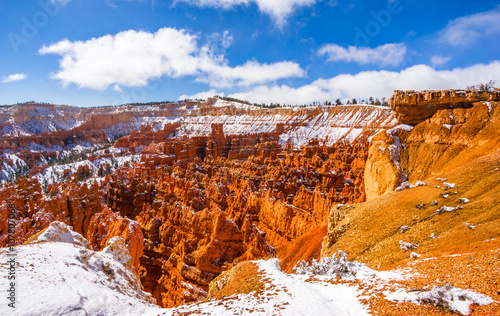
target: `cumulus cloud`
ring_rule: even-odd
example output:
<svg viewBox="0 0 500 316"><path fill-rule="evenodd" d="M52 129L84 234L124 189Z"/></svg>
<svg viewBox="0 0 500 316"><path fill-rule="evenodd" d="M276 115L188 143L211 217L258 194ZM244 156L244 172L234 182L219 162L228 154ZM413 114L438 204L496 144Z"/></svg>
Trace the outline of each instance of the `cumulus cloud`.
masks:
<svg viewBox="0 0 500 316"><path fill-rule="evenodd" d="M8 76L3 77L2 81L3 83L7 83L16 81L20 81L25 79L27 78L27 74L21 73L17 73L19 74L12 74Z"/></svg>
<svg viewBox="0 0 500 316"><path fill-rule="evenodd" d="M201 67L206 71L198 79L198 81L207 83L212 86L221 88L233 86L235 82L239 85L252 85L261 83L263 81L274 81L281 78L294 77L302 77L305 75L305 71L301 69L299 65L293 62L281 62L270 64L262 64L255 61L249 61L240 66L232 67L226 65L212 64L208 63Z"/></svg>
<svg viewBox="0 0 500 316"><path fill-rule="evenodd" d="M403 44L388 43L374 48L350 46L347 49L336 44L329 44L325 45L319 49L318 54L321 56L326 55L329 62L337 62L341 61L348 62L354 62L360 64L376 64L380 66L386 66L390 65L395 66L399 65L404 59L406 52L406 46Z"/></svg>
<svg viewBox="0 0 500 316"><path fill-rule="evenodd" d="M495 61L489 64L480 64L465 68L457 68L450 70L438 70L426 65L416 65L402 70L398 72L382 70L378 71L367 71L356 74L342 74L329 79L319 79L309 84L296 88L285 85L279 85L267 86L261 85L249 91L231 94L228 96L260 103L308 104L314 101L320 101L340 99L347 99L372 96L377 97L388 97L396 90L419 90L455 88L460 89L475 84L491 80L500 81L500 61Z"/></svg>
<svg viewBox="0 0 500 316"><path fill-rule="evenodd" d="M482 37L500 34L500 6L495 9L490 11L478 13L458 18L449 22L447 26L438 33L438 41L456 46L465 46L473 44Z"/></svg>
<svg viewBox="0 0 500 316"><path fill-rule="evenodd" d="M109 86L126 87L138 87L147 85L149 81L164 76L175 78L185 76L194 76L198 81L205 82L214 87L230 87L238 85L262 84L282 78L305 76L305 72L299 65L293 62L281 62L269 64L263 64L253 61L234 67L228 66L228 62L222 54L217 53L212 42L199 48L198 38L184 30L179 30L172 28L163 28L154 33L131 30L88 40L72 42L66 39L48 46L44 46L39 50L39 54L57 54L61 56L59 71L50 75L54 79L60 80L65 86L73 83L79 86L99 90L106 90ZM221 45L230 45L230 36L225 33L220 37Z"/></svg>
<svg viewBox="0 0 500 316"><path fill-rule="evenodd" d="M236 7L236 6L247 5L254 3L257 5L260 11L271 16L275 21L278 26L282 26L285 24L286 20L297 8L312 5L319 0L176 0L176 2L184 2L194 6L219 8L224 9L230 9Z"/></svg>
<svg viewBox="0 0 500 316"><path fill-rule="evenodd" d="M435 55L431 57L431 63L433 66L437 66L442 65L447 63L451 58L450 56L443 56Z"/></svg>

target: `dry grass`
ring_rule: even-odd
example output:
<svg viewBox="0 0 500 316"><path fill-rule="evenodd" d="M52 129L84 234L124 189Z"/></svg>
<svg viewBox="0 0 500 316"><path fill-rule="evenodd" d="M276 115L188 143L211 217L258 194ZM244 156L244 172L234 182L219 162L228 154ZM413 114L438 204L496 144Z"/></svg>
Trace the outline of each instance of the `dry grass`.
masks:
<svg viewBox="0 0 500 316"><path fill-rule="evenodd" d="M254 262L246 261L236 265L236 266L220 275L210 283L210 288L209 299L222 299L231 296L241 294L248 294L253 292L260 293L264 290L265 284L262 279L262 272L259 271L259 267Z"/></svg>
<svg viewBox="0 0 500 316"><path fill-rule="evenodd" d="M373 268L378 269L410 261L409 252L402 251L399 246L399 241L412 242L420 245L415 251L423 256L422 258L440 255L495 249L495 243L489 243L485 241L500 237L500 175L500 151L491 154L456 169L453 173L449 172L438 176L448 178L447 182L455 183L459 186L448 190L450 196L446 199L440 196L444 191L442 182L436 180L437 176L427 180L429 185L387 194L378 199L355 205L339 225L350 225L348 231L328 250L329 254L341 250L347 251L350 261L354 259L366 263ZM470 202L463 205L463 209L436 215L436 210L441 206L456 206L461 204L457 199L461 197L469 198ZM403 234L398 228L406 224L410 229ZM430 205L433 200L439 201L437 206ZM470 229L465 223L475 225L475 229ZM415 206L423 202L425 207L419 208ZM435 239L430 238L431 233L435 235ZM435 188L438 184L442 188Z"/></svg>

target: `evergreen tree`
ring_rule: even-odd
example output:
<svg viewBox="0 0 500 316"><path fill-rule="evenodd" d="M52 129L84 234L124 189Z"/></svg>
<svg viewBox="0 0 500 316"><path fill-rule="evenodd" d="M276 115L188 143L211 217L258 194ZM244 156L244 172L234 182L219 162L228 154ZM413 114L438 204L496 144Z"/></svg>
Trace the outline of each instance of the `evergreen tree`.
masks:
<svg viewBox="0 0 500 316"><path fill-rule="evenodd" d="M389 106L388 102L387 102L385 97L383 97L382 100L382 106L387 106L388 107Z"/></svg>
<svg viewBox="0 0 500 316"><path fill-rule="evenodd" d="M336 99L335 104L338 105L342 105L342 101L341 103L340 99Z"/></svg>

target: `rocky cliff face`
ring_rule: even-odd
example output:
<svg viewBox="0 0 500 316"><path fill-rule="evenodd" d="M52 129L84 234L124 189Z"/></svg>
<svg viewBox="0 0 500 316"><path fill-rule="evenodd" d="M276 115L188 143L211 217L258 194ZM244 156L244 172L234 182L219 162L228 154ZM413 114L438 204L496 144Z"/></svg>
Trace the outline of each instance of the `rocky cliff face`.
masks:
<svg viewBox="0 0 500 316"><path fill-rule="evenodd" d="M459 108L468 108L472 107L473 103L483 101L500 101L500 91L459 90L421 91L398 91L397 89L388 101L391 108L394 112L399 124L408 124L415 125L431 117L439 110Z"/></svg>
<svg viewBox="0 0 500 316"><path fill-rule="evenodd" d="M333 146L327 146L318 141L311 143L300 150L295 150L290 146L283 149L275 142L256 143L253 148L247 144L255 142L255 135L249 139L233 138L230 144L235 145L234 139L247 145L245 150L253 154L246 159L231 157L232 146L226 156L205 156L202 162L195 149L189 154L170 152L177 142L154 144L144 149L143 159L135 166L112 175L107 194L108 206L122 215L136 219L143 228L145 246L140 269L143 284L163 306L172 306L201 299L207 296L209 282L233 264L241 261L275 255L276 251L325 222L332 204L364 201L363 170L368 148L365 144L339 143ZM167 153L170 160L163 160ZM213 143L218 140L214 134Z"/></svg>
<svg viewBox="0 0 500 316"><path fill-rule="evenodd" d="M372 199L391 191L408 179L412 182L424 179L445 170L451 169L467 161L498 149L498 134L494 127L498 119L498 102L500 98L500 92L484 92L473 90L465 91L445 90L443 91L404 92L398 91L391 97L390 102L400 125L386 132L382 132L375 136L370 147L365 174L365 181L367 198Z"/></svg>

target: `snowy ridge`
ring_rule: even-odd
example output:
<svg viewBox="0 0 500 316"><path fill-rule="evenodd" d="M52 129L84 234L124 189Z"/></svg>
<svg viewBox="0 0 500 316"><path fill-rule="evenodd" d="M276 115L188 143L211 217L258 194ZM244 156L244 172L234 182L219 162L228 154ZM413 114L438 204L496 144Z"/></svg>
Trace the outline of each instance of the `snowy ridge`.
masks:
<svg viewBox="0 0 500 316"><path fill-rule="evenodd" d="M236 135L271 132L275 132L277 124L284 124L285 131L280 138L280 143L283 145L292 140L295 146L305 145L312 139L328 139L328 146L340 140L354 141L364 132L368 131L372 135L383 129L394 126L396 121L390 110L374 106L340 106L331 108L330 112L316 108L318 110L316 114L312 111L305 111L301 114L291 112L287 113L283 108L283 114L272 114L252 115L248 114L229 116L231 115L185 117L182 121L182 126L176 137L190 136L205 136L211 134L211 123L223 124L225 135Z"/></svg>
<svg viewBox="0 0 500 316"><path fill-rule="evenodd" d="M90 248L88 241L80 234L71 230L67 225L63 223L58 221L53 221L50 225L33 243L44 242L60 242L71 243L86 248Z"/></svg>
<svg viewBox="0 0 500 316"><path fill-rule="evenodd" d="M16 308L11 315L139 315L146 313L157 314L160 308L154 305L150 294L142 291L139 279L132 270L126 267L115 259L117 254L111 251L96 252L71 241L71 236L75 236L65 224L57 222L52 224L50 228L40 237L44 242L19 246L16 247L18 266L16 279L17 283L17 293ZM1 248L0 257L6 263L7 248ZM7 276L7 265L1 264L0 272ZM7 279L2 277L1 286L7 288Z"/></svg>
<svg viewBox="0 0 500 316"><path fill-rule="evenodd" d="M256 110L261 108L251 105L243 103L231 101L221 100L223 99L217 99L216 102L211 105L213 107L232 107L238 109L245 109L247 110L249 109Z"/></svg>

